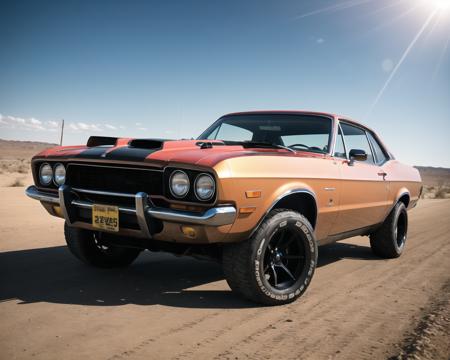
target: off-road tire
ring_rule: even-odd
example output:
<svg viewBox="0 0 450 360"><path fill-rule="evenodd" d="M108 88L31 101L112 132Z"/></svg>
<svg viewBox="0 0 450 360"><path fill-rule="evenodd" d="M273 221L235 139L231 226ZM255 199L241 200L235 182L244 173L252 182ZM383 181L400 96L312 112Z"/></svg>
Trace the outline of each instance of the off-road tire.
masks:
<svg viewBox="0 0 450 360"><path fill-rule="evenodd" d="M408 216L405 204L402 202L398 202L383 223L380 228L371 234L370 235L370 243L373 253L378 256L384 258L397 258L403 253L407 237L408 223Z"/></svg>
<svg viewBox="0 0 450 360"><path fill-rule="evenodd" d="M302 295L307 288L313 276L317 261L317 244L311 224L305 217L295 211L284 209L276 209L269 213L251 237L245 241L225 245L223 251L223 268L227 282L232 290L249 300L266 305L280 305L292 302ZM293 284L285 289L280 290L270 284L263 267L267 255L266 251L273 252L270 246L278 231L285 231L291 232L299 246L303 248L304 254L302 263L298 262L298 277Z"/></svg>
<svg viewBox="0 0 450 360"><path fill-rule="evenodd" d="M120 247L111 245L101 246L96 239L96 232L72 227L65 224L64 230L66 242L70 251L73 255L84 263L95 267L104 268L125 267L131 264L138 256L141 250L132 248Z"/></svg>

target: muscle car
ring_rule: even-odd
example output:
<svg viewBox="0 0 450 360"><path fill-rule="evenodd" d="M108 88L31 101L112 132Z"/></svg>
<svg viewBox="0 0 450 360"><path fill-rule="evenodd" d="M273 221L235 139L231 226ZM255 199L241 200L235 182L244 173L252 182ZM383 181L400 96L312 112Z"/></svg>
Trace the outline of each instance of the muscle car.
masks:
<svg viewBox="0 0 450 360"><path fill-rule="evenodd" d="M253 301L268 305L284 304L295 300L305 292L315 272L319 246L357 235L368 236L373 253L383 258L396 258L404 252L408 227L408 210L416 205L422 189L420 175L416 169L398 162L372 129L344 117L326 113L300 111L258 111L228 114L216 121L195 140L136 139L105 137L90 137L86 145L58 147L43 151L31 160L35 185L25 190L29 197L39 200L48 212L65 220L65 237L69 250L84 263L98 267L116 267L130 265L143 250L158 251L216 259L222 262L226 280L232 290Z"/></svg>

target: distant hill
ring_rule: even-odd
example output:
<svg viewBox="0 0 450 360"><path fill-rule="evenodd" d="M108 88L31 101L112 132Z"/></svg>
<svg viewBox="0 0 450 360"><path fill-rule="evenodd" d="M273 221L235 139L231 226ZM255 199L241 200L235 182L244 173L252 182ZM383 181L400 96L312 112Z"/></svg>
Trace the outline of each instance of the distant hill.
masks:
<svg viewBox="0 0 450 360"><path fill-rule="evenodd" d="M43 150L52 147L57 146L57 144L46 143L42 142L22 141L8 140L4 140L0 139L0 159L7 160L19 159L23 159L28 160L34 155Z"/></svg>
<svg viewBox="0 0 450 360"><path fill-rule="evenodd" d="M424 184L428 186L440 186L445 185L450 186L450 169L448 168L418 166L414 166L419 170Z"/></svg>

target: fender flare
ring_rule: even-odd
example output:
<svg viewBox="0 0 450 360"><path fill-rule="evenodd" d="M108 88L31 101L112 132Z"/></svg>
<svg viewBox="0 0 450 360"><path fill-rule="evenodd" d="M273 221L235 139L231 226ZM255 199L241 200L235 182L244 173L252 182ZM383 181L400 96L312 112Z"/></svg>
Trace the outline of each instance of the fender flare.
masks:
<svg viewBox="0 0 450 360"><path fill-rule="evenodd" d="M278 203L285 198L295 194L305 194L310 195L313 201L315 208L314 210L315 214L314 224L310 224L314 227L312 228L315 229L317 223L318 211L317 198L315 194L312 190L305 187L299 188L293 188L283 192L275 198L265 212L261 217L257 224L252 231L250 235L251 237L267 216L274 208L276 205Z"/></svg>

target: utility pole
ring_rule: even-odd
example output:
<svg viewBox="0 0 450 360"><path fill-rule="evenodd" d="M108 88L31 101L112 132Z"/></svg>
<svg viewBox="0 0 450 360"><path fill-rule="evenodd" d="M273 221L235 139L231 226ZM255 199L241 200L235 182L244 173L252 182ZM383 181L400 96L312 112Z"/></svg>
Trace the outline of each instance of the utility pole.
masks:
<svg viewBox="0 0 450 360"><path fill-rule="evenodd" d="M60 142L60 146L62 146L63 140L64 124L64 119L62 119L61 130Z"/></svg>

